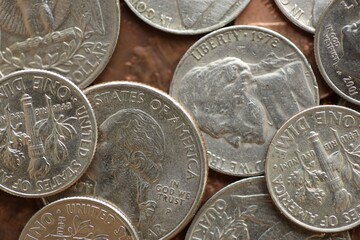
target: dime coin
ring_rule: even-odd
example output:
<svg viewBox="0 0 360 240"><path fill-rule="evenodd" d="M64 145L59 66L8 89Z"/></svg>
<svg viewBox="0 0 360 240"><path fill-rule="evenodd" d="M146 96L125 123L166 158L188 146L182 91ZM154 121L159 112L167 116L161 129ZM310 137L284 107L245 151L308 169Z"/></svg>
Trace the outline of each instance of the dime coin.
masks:
<svg viewBox="0 0 360 240"><path fill-rule="evenodd" d="M1 114L0 121L0 188L15 195L26 197L42 197L54 194L68 187L78 180L88 167L95 151L97 132L95 116L88 100L76 85L58 74L42 70L23 70L8 75L0 81L0 110Z"/></svg>
<svg viewBox="0 0 360 240"><path fill-rule="evenodd" d="M37 212L29 221L24 228L19 239L19 240L38 239L52 239L56 240L63 239L82 239L107 240L114 239L135 240L139 239L135 229L125 215L111 204L98 199L86 197L73 197L59 200L46 206Z"/></svg>
<svg viewBox="0 0 360 240"><path fill-rule="evenodd" d="M275 135L270 145L266 161L266 172L267 182L270 194L276 204L287 217L298 224L313 231L330 232L343 231L354 227L360 224L359 210L360 188L360 156L359 152L360 146L360 114L353 110L338 106L323 106L307 109L291 118Z"/></svg>
<svg viewBox="0 0 360 240"><path fill-rule="evenodd" d="M236 18L251 0L224 0L220 1L214 0L201 0L197 1L179 0L164 1L158 0L125 0L125 1L133 12L144 21L154 27L167 32L178 34L199 34L209 32L219 28L225 25Z"/></svg>
<svg viewBox="0 0 360 240"><path fill-rule="evenodd" d="M314 33L320 17L321 15L326 9L333 0L275 0L275 2L279 8L287 18L300 28L311 33Z"/></svg>
<svg viewBox="0 0 360 240"><path fill-rule="evenodd" d="M83 178L79 181L67 192L61 194L66 196L78 194L100 196L114 203L128 216L139 231L140 239L168 239L181 230L195 213L198 207L205 188L208 167L205 148L199 131L187 113L171 98L162 92L145 85L127 82L113 82L93 86L85 91L94 109L97 120L99 132L98 147L91 165Z"/></svg>
<svg viewBox="0 0 360 240"><path fill-rule="evenodd" d="M348 232L339 233L331 235L329 234L315 233L298 227L287 219L276 209L266 188L265 178L261 176L245 179L234 183L221 190L205 203L195 217L186 235L186 240L236 239L247 240L287 240L326 239L349 240L351 239Z"/></svg>
<svg viewBox="0 0 360 240"><path fill-rule="evenodd" d="M315 35L315 54L318 66L322 74L329 85L335 92L349 101L359 105L360 101L359 86L360 88L360 73L359 68L360 64L358 60L360 53L360 46L357 34L360 26L358 13L360 9L360 5L352 1L347 0L345 1L334 1L322 16L319 22L319 26Z"/></svg>
<svg viewBox="0 0 360 240"><path fill-rule="evenodd" d="M69 79L82 88L88 86L101 72L105 67L115 48L119 32L120 22L120 9L118 0L101 1L97 0L54 0L50 1L28 0L0 0L0 75L5 75L16 70L33 68L50 70L61 74Z"/></svg>
<svg viewBox="0 0 360 240"><path fill-rule="evenodd" d="M170 88L170 94L187 108L198 122L203 133L207 147L210 167L223 173L238 176L248 176L257 175L264 172L263 166L268 146L275 132L286 120L299 111L311 106L317 105L319 101L317 83L310 66L300 51L288 40L273 31L258 27L250 26L235 26L216 31L202 38L189 49L180 62L175 72Z"/></svg>

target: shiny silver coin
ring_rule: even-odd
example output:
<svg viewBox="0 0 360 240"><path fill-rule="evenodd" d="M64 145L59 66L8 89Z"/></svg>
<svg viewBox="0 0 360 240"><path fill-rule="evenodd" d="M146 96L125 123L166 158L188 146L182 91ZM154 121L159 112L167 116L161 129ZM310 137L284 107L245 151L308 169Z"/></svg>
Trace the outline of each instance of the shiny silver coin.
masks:
<svg viewBox="0 0 360 240"><path fill-rule="evenodd" d="M236 18L248 4L251 0L224 0L220 1L214 0L199 0L195 1L181 0L173 0L167 1L155 0L125 0L125 1L133 12L144 21L154 27L164 31L179 34L199 34L212 31L224 26Z"/></svg>
<svg viewBox="0 0 360 240"><path fill-rule="evenodd" d="M311 33L315 33L315 29L318 23L319 19L321 15L326 9L333 0L275 0L275 2L284 15L292 22L299 27L306 31Z"/></svg>
<svg viewBox="0 0 360 240"><path fill-rule="evenodd" d="M360 120L360 114L353 110L338 106L321 106L308 109L298 114L285 123L283 127L276 133L270 145L266 161L266 178L270 194L276 204L285 215L294 222L310 230L324 232L334 232L348 230L360 224L359 210L360 196L360 132L359 128Z"/></svg>
<svg viewBox="0 0 360 240"><path fill-rule="evenodd" d="M0 168L0 189L19 196L28 197L41 197L54 194L67 188L80 178L89 165L94 154L97 138L97 130L94 112L88 100L76 85L58 74L41 70L25 70L9 74L0 81Z"/></svg>
<svg viewBox="0 0 360 240"><path fill-rule="evenodd" d="M358 31L360 27L359 18L358 14L360 9L360 5L354 1L344 0L346 1L334 1L320 19L318 28L315 37L315 56L321 73L331 88L342 97L355 104L360 105L360 67L359 59L360 53L360 42L358 36Z"/></svg>
<svg viewBox="0 0 360 240"><path fill-rule="evenodd" d="M330 235L331 234L316 233L303 229L292 223L281 214L276 208L267 192L265 178L263 177L255 177L242 180L232 184L221 190L205 203L205 204L199 211L192 222L186 236L186 240L216 240L220 239L261 240L293 240L324 239L351 240L350 236L348 232L344 232Z"/></svg>
<svg viewBox="0 0 360 240"><path fill-rule="evenodd" d="M22 231L19 240L40 239L54 240L65 239L100 240L120 239L123 240L139 240L135 229L131 224L127 217L120 211L111 204L107 202L98 199L86 197L73 197L63 199L46 206L37 212L28 222Z"/></svg>
<svg viewBox="0 0 360 240"><path fill-rule="evenodd" d="M50 70L61 74L72 81L81 88L88 86L102 72L109 60L115 48L119 32L120 22L120 8L118 0L53 0L49 1L29 0L0 0L0 75L6 75L17 70L34 68Z"/></svg>
<svg viewBox="0 0 360 240"><path fill-rule="evenodd" d="M205 148L199 131L187 113L171 98L162 92L145 85L127 82L112 82L90 87L85 92L93 106L97 119L99 131L98 147L91 165L83 178L70 189L56 197L80 194L100 196L113 202L129 217L138 230L141 239L169 239L184 227L193 216L198 207L205 188L208 167Z"/></svg>
<svg viewBox="0 0 360 240"><path fill-rule="evenodd" d="M227 174L237 176L249 176L261 174L265 171L263 166L268 146L276 130L288 119L301 110L318 104L319 100L317 84L311 68L304 56L292 43L282 36L270 30L252 26L238 26L221 29L202 38L189 49L178 65L173 77L170 89L170 94L187 108L198 122L204 136L207 147L210 167L215 170Z"/></svg>

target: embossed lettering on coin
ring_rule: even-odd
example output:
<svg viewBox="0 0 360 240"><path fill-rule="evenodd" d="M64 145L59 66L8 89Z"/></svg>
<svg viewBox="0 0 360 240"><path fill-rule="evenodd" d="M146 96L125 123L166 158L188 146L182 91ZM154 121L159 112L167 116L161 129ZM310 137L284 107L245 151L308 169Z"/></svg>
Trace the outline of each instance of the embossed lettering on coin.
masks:
<svg viewBox="0 0 360 240"><path fill-rule="evenodd" d="M271 195L276 204L287 217L304 227L315 231L334 232L349 229L360 224L358 210L359 206L360 172L359 164L360 160L359 150L360 142L359 123L360 117L359 113L347 108L336 106L321 106L306 110L290 119L276 134L270 146L266 162L267 181Z"/></svg>
<svg viewBox="0 0 360 240"><path fill-rule="evenodd" d="M339 240L350 240L349 233L345 232L331 235L329 234L316 233L300 228L281 215L272 202L268 194L264 177L256 177L239 181L228 186L221 190L205 203L195 217L186 235L186 239L191 240L233 239L248 240L285 240L292 239L296 240L317 239L333 239L333 237Z"/></svg>
<svg viewBox="0 0 360 240"><path fill-rule="evenodd" d="M93 106L97 117L99 132L99 138L98 145L93 162L86 173L72 188L56 197L78 194L100 196L113 202L129 217L138 230L142 239L168 239L182 228L189 220L195 212L204 190L207 173L206 153L199 132L190 118L176 102L163 93L144 85L124 82L113 82L92 87L86 90L86 94Z"/></svg>
<svg viewBox="0 0 360 240"><path fill-rule="evenodd" d="M275 2L286 17L290 20L296 25L309 32L314 33L318 22L321 15L324 12L331 2L331 0L289 0L275 0Z"/></svg>
<svg viewBox="0 0 360 240"><path fill-rule="evenodd" d="M47 239L51 240L66 239L75 239L108 240L112 239L127 240L134 240L139 239L134 228L130 223L126 216L112 205L104 201L86 197L74 197L60 200L44 207L32 217L24 228L19 240L32 239Z"/></svg>
<svg viewBox="0 0 360 240"><path fill-rule="evenodd" d="M185 0L158 1L142 0L124 0L134 12L143 20L154 27L168 32L180 34L198 34L208 32L220 28L236 18L242 10L246 7L250 0L224 0L220 1L212 0L201 0L193 2Z"/></svg>
<svg viewBox="0 0 360 240"><path fill-rule="evenodd" d="M0 39L1 45L0 62L1 74L5 75L16 70L33 68L50 70L62 74L81 87L86 87L97 77L104 68L112 53L118 36L120 22L119 3L115 0L104 1L94 0L53 0L49 1L39 0L0 0L0 28L1 32Z"/></svg>
<svg viewBox="0 0 360 240"><path fill-rule="evenodd" d="M331 88L337 93L349 101L358 105L360 104L360 97L359 92L360 82L359 63L358 59L360 55L359 33L358 32L360 24L358 13L360 8L359 4L355 3L357 1L334 1L329 7L320 20L318 30L315 36L315 54L320 71Z"/></svg>
<svg viewBox="0 0 360 240"><path fill-rule="evenodd" d="M19 196L38 197L53 194L66 188L79 178L89 165L95 150L97 135L95 117L89 102L77 87L66 79L52 73L44 71L33 71L27 70L8 75L0 83L0 154L1 158L0 165L1 182L0 187L4 190Z"/></svg>
<svg viewBox="0 0 360 240"><path fill-rule="evenodd" d="M274 133L286 120L301 110L317 104L318 100L317 85L311 69L304 57L296 47L280 35L263 28L238 26L223 29L212 33L197 42L188 51L179 64L175 72L170 89L170 94L180 101L195 117L204 135L210 160L210 167L218 171L232 175L241 176L255 175L263 172L263 164L268 144Z"/></svg>

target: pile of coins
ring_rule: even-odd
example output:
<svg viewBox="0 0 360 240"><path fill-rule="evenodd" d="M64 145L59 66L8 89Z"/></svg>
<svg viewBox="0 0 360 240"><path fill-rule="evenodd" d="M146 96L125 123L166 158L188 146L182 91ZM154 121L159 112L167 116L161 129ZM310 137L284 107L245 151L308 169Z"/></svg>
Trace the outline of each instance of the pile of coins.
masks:
<svg viewBox="0 0 360 240"><path fill-rule="evenodd" d="M3 77L0 81L1 140L0 189L18 197L41 199L45 205L20 227L21 234L0 229L0 239L38 239L245 239L359 239L355 229L360 223L360 186L359 113L349 107L359 103L357 68L357 2L341 0L304 2L247 0L201 1L191 4L187 1L161 2L142 0L127 0L122 4L122 32L118 41L120 22L120 3L116 0L107 1L61 0L55 1L0 1L2 43L0 70ZM319 105L321 101L335 103L337 97L321 81L322 76L334 92L353 104L343 102L338 105ZM143 48L139 42L152 34L162 36L164 41L149 41L152 48ZM132 48L132 57L117 65L116 57ZM292 21L310 34L301 33L300 29L284 21L279 9ZM284 36L290 33L295 43L306 41L301 50ZM263 8L272 14L254 17L253 11ZM132 32L140 38L124 42L122 37ZM155 88L166 89L171 78L169 95ZM236 18L237 26L223 27ZM4 194L1 201L9 201L13 196ZM310 47L315 32L314 51ZM202 37L185 35L206 34ZM320 71L315 66L314 55Z"/></svg>

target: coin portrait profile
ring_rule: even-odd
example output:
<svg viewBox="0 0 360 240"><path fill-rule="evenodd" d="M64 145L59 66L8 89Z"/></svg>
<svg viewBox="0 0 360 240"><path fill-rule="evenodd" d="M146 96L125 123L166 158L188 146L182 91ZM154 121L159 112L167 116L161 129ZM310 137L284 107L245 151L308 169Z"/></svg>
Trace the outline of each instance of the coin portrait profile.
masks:
<svg viewBox="0 0 360 240"><path fill-rule="evenodd" d="M352 76L350 77L360 78L360 74L358 70L360 66L358 62L360 55L360 19L358 19L344 26L341 30L341 38L340 42L341 46L340 46L342 53L339 57L340 59L336 67L344 74Z"/></svg>
<svg viewBox="0 0 360 240"><path fill-rule="evenodd" d="M260 145L265 143L267 126L272 125L278 128L283 123L293 114L305 106L312 105L305 96L311 96L311 89L305 84L299 84L305 77L302 62L279 57L271 53L259 63L247 63L238 58L228 57L211 62L203 66L191 68L184 77L182 86L179 91L179 99L193 114L198 121L201 129L214 138L221 138L237 149L241 143L248 143Z"/></svg>
<svg viewBox="0 0 360 240"><path fill-rule="evenodd" d="M126 209L129 216L132 221L140 230L147 225L147 221L151 218L157 206L157 202L147 199L146 193L148 186L157 182L162 173L162 162L164 159L164 149L165 141L163 132L156 120L146 113L138 109L122 109L107 118L99 127L100 136L94 162L88 172L89 177L94 180L97 185L95 188L95 195L99 191L101 196L112 201L122 209ZM113 194L117 192L120 194Z"/></svg>

